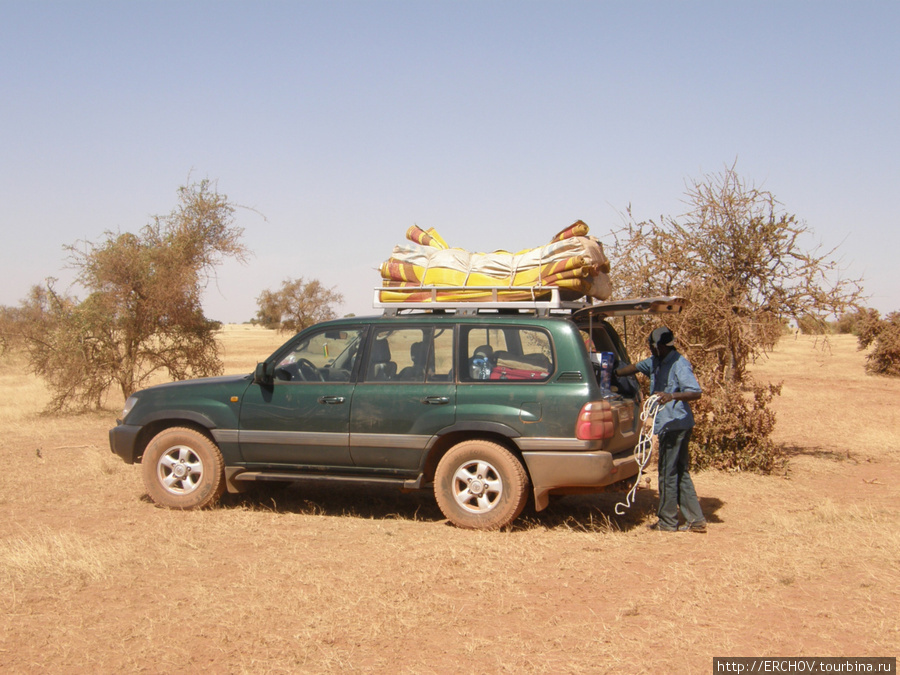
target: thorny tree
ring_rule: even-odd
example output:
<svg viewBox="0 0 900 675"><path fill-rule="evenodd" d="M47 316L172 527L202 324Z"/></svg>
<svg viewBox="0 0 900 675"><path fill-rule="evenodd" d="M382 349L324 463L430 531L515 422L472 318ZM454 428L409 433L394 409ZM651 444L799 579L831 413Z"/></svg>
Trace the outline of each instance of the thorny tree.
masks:
<svg viewBox="0 0 900 675"><path fill-rule="evenodd" d="M230 256L243 262L248 252L240 240L243 230L234 225L234 206L206 180L178 189L179 205L169 215L156 217L137 234L107 232L100 243L82 242L65 247L70 265L77 271L76 281L89 293L84 301L56 291L52 279L43 286L35 286L19 308L7 314L6 326L24 343L32 370L47 380L53 393L50 409L101 407L106 391L117 386L124 398L145 385L152 375L161 370L176 379L221 373L215 334L218 324L203 316L200 296L219 264Z"/></svg>
<svg viewBox="0 0 900 675"><path fill-rule="evenodd" d="M765 408L780 388L754 384L746 369L758 357L772 349L790 321L815 319L823 324L829 316L837 316L857 303L861 294L860 281L843 278L833 250L803 249L804 242L813 233L795 216L784 212L772 193L745 184L733 167L691 183L685 196L689 209L686 215L639 223L629 220L624 230L616 235L614 272L617 291L622 297L682 295L691 302L686 311L670 320L680 348L693 364L706 392L699 405L698 442L720 458L710 463L736 468L770 468L770 460L746 456L758 452L762 443L764 455L770 455L768 437L774 425L774 414ZM628 327L643 338L653 326L632 326ZM647 349L642 340L630 346L638 354Z"/></svg>
<svg viewBox="0 0 900 675"><path fill-rule="evenodd" d="M264 327L278 329L283 331L298 332L308 326L337 317L331 305L343 303L344 297L333 288L326 288L317 280L306 281L302 277L295 279L286 279L278 291L264 290L257 299L258 308L257 319Z"/></svg>

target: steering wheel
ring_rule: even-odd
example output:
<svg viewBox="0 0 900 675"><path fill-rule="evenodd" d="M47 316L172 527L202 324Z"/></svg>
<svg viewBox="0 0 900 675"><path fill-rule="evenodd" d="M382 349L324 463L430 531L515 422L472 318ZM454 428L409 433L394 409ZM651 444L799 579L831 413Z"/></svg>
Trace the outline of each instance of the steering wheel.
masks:
<svg viewBox="0 0 900 675"><path fill-rule="evenodd" d="M300 375L304 381L324 381L324 378L321 373L313 363L307 359L303 358L299 358L296 362Z"/></svg>
<svg viewBox="0 0 900 675"><path fill-rule="evenodd" d="M296 364L287 364L287 365L275 368L274 373L274 377L279 380L288 381L299 379L299 372L295 365Z"/></svg>

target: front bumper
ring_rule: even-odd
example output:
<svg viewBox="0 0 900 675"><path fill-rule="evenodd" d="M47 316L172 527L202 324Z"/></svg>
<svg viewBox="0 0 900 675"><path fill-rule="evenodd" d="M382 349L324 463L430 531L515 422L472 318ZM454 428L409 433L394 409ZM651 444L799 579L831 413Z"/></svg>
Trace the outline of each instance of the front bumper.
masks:
<svg viewBox="0 0 900 675"><path fill-rule="evenodd" d="M120 457L128 464L134 464L136 460L136 443L138 435L142 427L121 424L109 430L109 439L111 451Z"/></svg>

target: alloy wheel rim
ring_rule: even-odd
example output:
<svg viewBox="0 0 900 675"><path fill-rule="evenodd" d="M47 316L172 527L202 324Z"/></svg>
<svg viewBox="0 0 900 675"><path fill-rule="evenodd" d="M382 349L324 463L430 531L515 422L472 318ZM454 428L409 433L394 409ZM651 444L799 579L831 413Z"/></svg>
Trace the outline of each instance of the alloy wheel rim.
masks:
<svg viewBox="0 0 900 675"><path fill-rule="evenodd" d="M498 505L503 493L503 485L501 476L494 466L483 460L471 460L460 465L454 473L452 480L452 491L454 499L461 508L471 513L478 514L483 514L492 510Z"/></svg>
<svg viewBox="0 0 900 675"><path fill-rule="evenodd" d="M175 495L183 495L191 493L198 487L203 475L203 465L201 459L190 447L183 445L176 445L166 450L160 458L157 464L157 474L161 485L169 492Z"/></svg>

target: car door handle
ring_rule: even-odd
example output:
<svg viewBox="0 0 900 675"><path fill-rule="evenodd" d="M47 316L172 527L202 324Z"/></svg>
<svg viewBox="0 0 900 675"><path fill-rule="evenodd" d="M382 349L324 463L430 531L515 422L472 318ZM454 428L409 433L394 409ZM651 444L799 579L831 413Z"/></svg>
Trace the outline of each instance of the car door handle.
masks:
<svg viewBox="0 0 900 675"><path fill-rule="evenodd" d="M320 404L326 404L330 405L341 404L345 402L345 397L341 396L322 396L317 399Z"/></svg>
<svg viewBox="0 0 900 675"><path fill-rule="evenodd" d="M445 396L427 396L422 401L423 404L432 405L439 405L448 404L450 401L449 397Z"/></svg>

